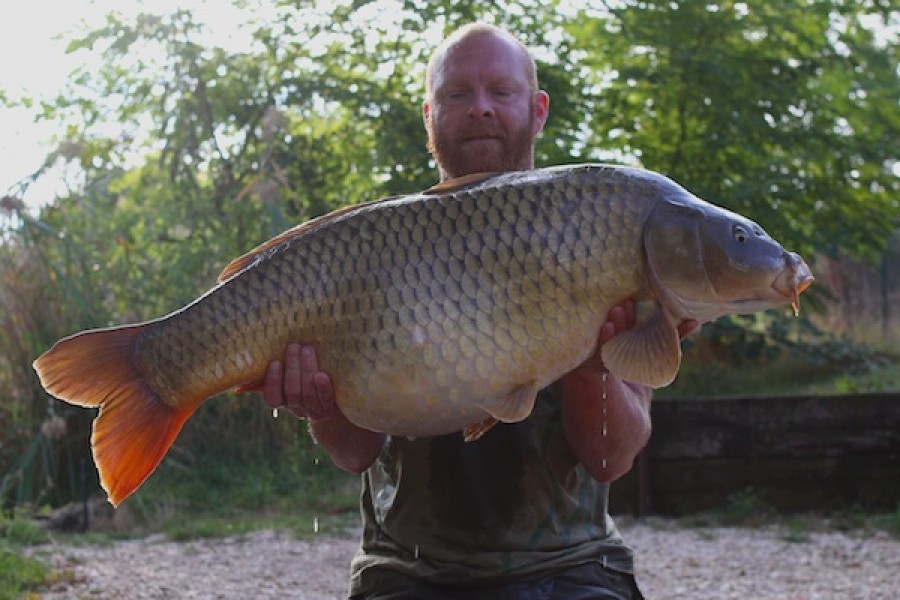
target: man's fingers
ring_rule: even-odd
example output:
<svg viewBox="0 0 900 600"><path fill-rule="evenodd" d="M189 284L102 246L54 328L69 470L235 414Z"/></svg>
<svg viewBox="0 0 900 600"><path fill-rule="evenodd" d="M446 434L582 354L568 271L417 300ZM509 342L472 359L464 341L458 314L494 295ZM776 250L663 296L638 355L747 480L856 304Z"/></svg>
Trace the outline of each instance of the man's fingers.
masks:
<svg viewBox="0 0 900 600"><path fill-rule="evenodd" d="M273 361L267 366L263 389L264 400L272 409L283 407L302 418L320 419L333 416L339 412L334 396L334 391L330 377L325 373L320 371L315 351L312 347L289 344L285 351L284 362Z"/></svg>
<svg viewBox="0 0 900 600"><path fill-rule="evenodd" d="M623 320L624 329L632 329L636 324L636 303L634 299L628 299L622 303L624 314L624 322ZM618 330L622 331L623 329Z"/></svg>
<svg viewBox="0 0 900 600"><path fill-rule="evenodd" d="M628 315L624 302L623 304L617 305L610 309L607 318L607 322L613 324L614 328L614 333L619 333L627 329L628 323Z"/></svg>
<svg viewBox="0 0 900 600"><path fill-rule="evenodd" d="M309 413L314 413L318 407L317 391L314 382L314 377L318 369L317 359L313 348L306 346L300 350L300 367L302 386L302 400Z"/></svg>
<svg viewBox="0 0 900 600"><path fill-rule="evenodd" d="M300 351L300 366L303 371L309 373L316 373L319 369L315 350L310 346L303 346Z"/></svg>
<svg viewBox="0 0 900 600"><path fill-rule="evenodd" d="M285 351L285 358L283 382L283 391L285 403L291 410L295 410L295 405L302 403L303 389L303 375L301 365L301 349L299 345L294 344L290 344Z"/></svg>
<svg viewBox="0 0 900 600"><path fill-rule="evenodd" d="M599 343L598 346L598 352L600 347L604 344L612 339L617 333L615 324L611 320L607 320L601 327L598 338Z"/></svg>
<svg viewBox="0 0 900 600"><path fill-rule="evenodd" d="M275 409L280 407L284 404L283 389L283 364L279 361L271 361L267 368L264 381L263 394L264 400L271 408Z"/></svg>
<svg viewBox="0 0 900 600"><path fill-rule="evenodd" d="M335 401L334 391L330 377L325 373L320 371L314 374L313 384L316 391L316 395L317 401L320 411L318 418L332 417L339 413L338 406Z"/></svg>

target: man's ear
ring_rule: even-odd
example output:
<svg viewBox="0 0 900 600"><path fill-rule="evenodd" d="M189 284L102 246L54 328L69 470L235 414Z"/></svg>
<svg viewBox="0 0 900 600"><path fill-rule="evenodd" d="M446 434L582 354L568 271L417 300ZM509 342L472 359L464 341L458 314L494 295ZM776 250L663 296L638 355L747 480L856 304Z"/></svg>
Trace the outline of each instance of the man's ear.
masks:
<svg viewBox="0 0 900 600"><path fill-rule="evenodd" d="M533 134L536 135L541 132L547 120L549 113L549 107L550 99L548 93L542 90L535 93L533 105L534 105L534 129Z"/></svg>

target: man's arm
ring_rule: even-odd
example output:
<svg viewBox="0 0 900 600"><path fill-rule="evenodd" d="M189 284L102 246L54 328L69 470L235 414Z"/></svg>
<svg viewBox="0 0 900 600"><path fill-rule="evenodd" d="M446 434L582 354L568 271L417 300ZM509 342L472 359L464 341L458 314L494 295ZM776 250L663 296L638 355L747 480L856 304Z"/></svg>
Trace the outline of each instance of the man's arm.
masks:
<svg viewBox="0 0 900 600"><path fill-rule="evenodd" d="M360 428L349 421L336 404L330 377L319 369L315 352L312 347L292 344L286 348L284 362L274 361L268 366L263 392L265 400L273 409L286 408L299 417L308 419L310 431L315 441L330 457L336 466L350 472L359 473L367 469L379 455L386 439L386 435Z"/></svg>
<svg viewBox="0 0 900 600"><path fill-rule="evenodd" d="M615 335L633 327L635 323L635 303L630 300L612 308L599 334L598 349L594 356L577 368L560 379L563 410L563 426L568 443L592 476L600 482L610 482L624 475L631 467L636 456L649 440L651 429L650 409L651 388L624 381L606 372L599 354L600 348ZM679 334L682 338L697 327L696 321L688 321L679 325Z"/></svg>

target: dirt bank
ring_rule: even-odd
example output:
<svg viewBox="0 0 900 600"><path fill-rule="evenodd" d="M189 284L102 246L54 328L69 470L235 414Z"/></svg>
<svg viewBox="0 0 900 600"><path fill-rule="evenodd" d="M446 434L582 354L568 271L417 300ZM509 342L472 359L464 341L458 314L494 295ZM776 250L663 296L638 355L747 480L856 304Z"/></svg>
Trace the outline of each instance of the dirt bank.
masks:
<svg viewBox="0 0 900 600"><path fill-rule="evenodd" d="M737 599L776 600L893 599L900 593L900 542L883 533L791 533L773 526L756 529L707 528L697 529L682 528L669 521L654 519L622 524L623 533L636 552L638 580L648 599ZM321 537L306 541L294 540L289 534L266 531L235 538L175 543L158 536L103 545L73 546L61 543L35 550L47 555L63 580L40 595L47 599L101 598L164 599L178 598L215 599L276 598L319 600L345 598L348 564L357 546L356 536Z"/></svg>

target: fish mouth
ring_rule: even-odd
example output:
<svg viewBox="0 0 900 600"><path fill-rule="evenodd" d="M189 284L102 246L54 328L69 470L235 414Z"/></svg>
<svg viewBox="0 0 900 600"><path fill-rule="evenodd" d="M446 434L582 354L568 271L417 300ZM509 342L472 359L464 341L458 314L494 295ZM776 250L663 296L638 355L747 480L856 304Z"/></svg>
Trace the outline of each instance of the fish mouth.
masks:
<svg viewBox="0 0 900 600"><path fill-rule="evenodd" d="M795 253L786 253L786 259L787 265L775 279L771 286L773 290L789 301L796 317L799 314L800 308L799 297L815 280L810 268L802 258Z"/></svg>

